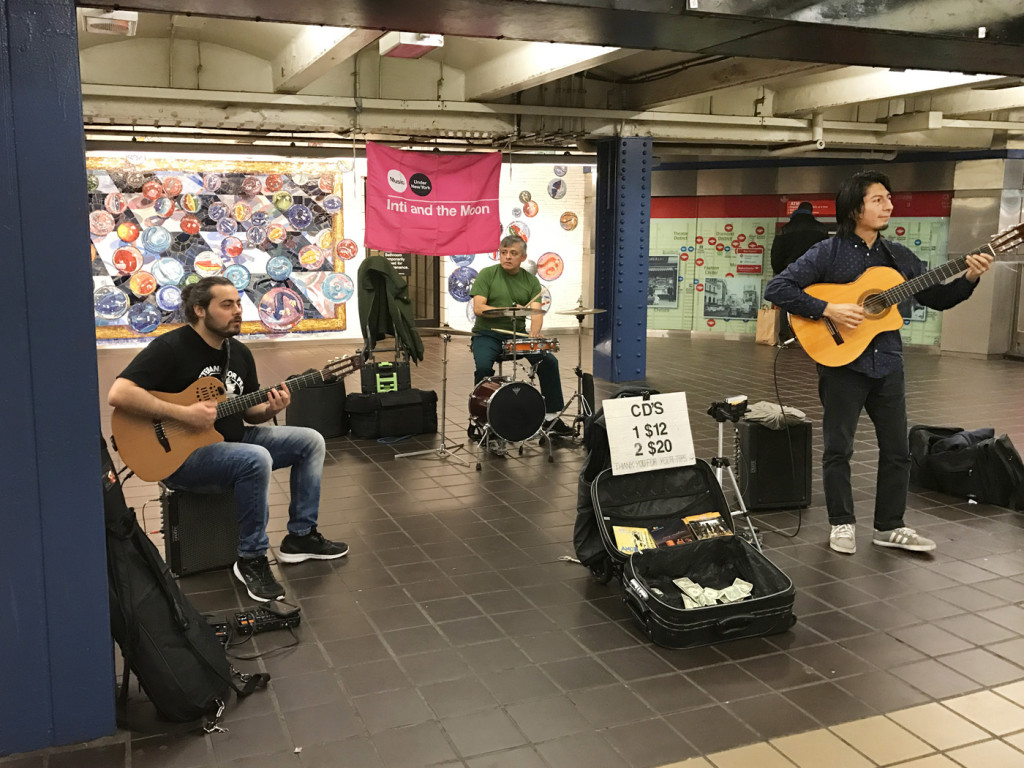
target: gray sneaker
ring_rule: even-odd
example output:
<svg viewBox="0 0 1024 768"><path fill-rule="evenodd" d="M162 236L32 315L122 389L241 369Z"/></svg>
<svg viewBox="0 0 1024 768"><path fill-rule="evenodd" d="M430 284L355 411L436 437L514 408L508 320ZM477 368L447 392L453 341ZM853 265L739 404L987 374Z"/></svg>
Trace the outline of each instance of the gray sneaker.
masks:
<svg viewBox="0 0 1024 768"><path fill-rule="evenodd" d="M835 551L846 554L854 554L856 551L855 530L853 524L832 525L829 541L830 548Z"/></svg>
<svg viewBox="0 0 1024 768"><path fill-rule="evenodd" d="M908 527L902 527L887 531L874 530L873 543L878 546L903 549L908 551L923 552L935 550L937 546L935 542L918 534L915 530Z"/></svg>

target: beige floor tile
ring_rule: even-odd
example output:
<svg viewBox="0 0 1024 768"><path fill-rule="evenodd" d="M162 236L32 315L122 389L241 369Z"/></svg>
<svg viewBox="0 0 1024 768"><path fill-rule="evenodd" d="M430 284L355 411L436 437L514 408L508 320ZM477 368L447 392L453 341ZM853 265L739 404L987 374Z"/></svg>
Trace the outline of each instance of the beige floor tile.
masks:
<svg viewBox="0 0 1024 768"><path fill-rule="evenodd" d="M707 756L717 768L749 768L753 766L760 768L794 768L794 764L769 744L762 743L712 754Z"/></svg>
<svg viewBox="0 0 1024 768"><path fill-rule="evenodd" d="M660 766L660 768L716 768L703 757L695 757L684 761Z"/></svg>
<svg viewBox="0 0 1024 768"><path fill-rule="evenodd" d="M837 725L831 728L832 732L880 765L889 765L893 763L927 755L935 749L896 723L882 716L878 716Z"/></svg>
<svg viewBox="0 0 1024 768"><path fill-rule="evenodd" d="M1024 681L1019 681L1014 683L991 689L1021 706L1024 706Z"/></svg>
<svg viewBox="0 0 1024 768"><path fill-rule="evenodd" d="M943 755L936 754L902 763L898 764L892 768L960 768L959 764L947 757Z"/></svg>
<svg viewBox="0 0 1024 768"><path fill-rule="evenodd" d="M1024 719L1024 709L991 691L983 691L943 701L944 705L985 729L997 735L1003 735L1020 730Z"/></svg>
<svg viewBox="0 0 1024 768"><path fill-rule="evenodd" d="M939 750L946 750L989 738L989 734L954 712L938 703L931 703L891 713L887 716L909 731Z"/></svg>
<svg viewBox="0 0 1024 768"><path fill-rule="evenodd" d="M1004 741L1021 750L1024 751L1024 731L1018 733L1003 737Z"/></svg>
<svg viewBox="0 0 1024 768"><path fill-rule="evenodd" d="M1010 746L997 740L979 743L949 751L947 755L966 768L1024 768L1024 754Z"/></svg>
<svg viewBox="0 0 1024 768"><path fill-rule="evenodd" d="M823 729L772 740L770 743L801 768L873 768L873 764L834 734Z"/></svg>

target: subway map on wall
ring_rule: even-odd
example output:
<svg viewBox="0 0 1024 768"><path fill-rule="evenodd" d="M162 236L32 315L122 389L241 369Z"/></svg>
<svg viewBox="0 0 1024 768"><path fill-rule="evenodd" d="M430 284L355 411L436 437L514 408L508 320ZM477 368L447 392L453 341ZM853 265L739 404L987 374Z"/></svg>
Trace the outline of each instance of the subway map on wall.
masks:
<svg viewBox="0 0 1024 768"><path fill-rule="evenodd" d="M181 309L181 289L205 276L222 275L233 282L243 301L243 333L345 330L345 303L355 294L354 280L344 272L344 262L358 255L359 245L344 237L340 172L310 165L249 162L174 160L129 164L122 158L95 157L87 159L90 234L97 338L129 338L163 332L185 322Z"/></svg>

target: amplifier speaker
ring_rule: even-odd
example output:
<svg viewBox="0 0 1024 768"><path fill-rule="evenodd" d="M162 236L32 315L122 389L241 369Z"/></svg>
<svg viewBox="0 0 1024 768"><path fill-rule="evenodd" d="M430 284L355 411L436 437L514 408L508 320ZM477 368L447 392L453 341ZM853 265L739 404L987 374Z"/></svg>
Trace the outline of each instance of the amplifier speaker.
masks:
<svg viewBox="0 0 1024 768"><path fill-rule="evenodd" d="M770 429L760 424L742 420L736 423L736 474L745 505L750 510L787 509L806 507L811 504L811 422L805 421L790 425L788 429Z"/></svg>
<svg viewBox="0 0 1024 768"><path fill-rule="evenodd" d="M163 488L161 495L165 557L172 574L180 576L231 566L237 560L238 528L236 504L233 493L197 493Z"/></svg>

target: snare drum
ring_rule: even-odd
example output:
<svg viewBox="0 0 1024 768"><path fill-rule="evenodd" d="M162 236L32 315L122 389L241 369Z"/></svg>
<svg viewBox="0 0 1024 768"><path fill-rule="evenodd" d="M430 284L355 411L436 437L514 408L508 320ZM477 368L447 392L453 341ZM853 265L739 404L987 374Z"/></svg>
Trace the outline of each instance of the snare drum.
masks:
<svg viewBox="0 0 1024 768"><path fill-rule="evenodd" d="M546 351L555 352L559 351L559 343L557 339L537 338L516 338L502 341L502 354L509 356L514 354L518 356L538 353Z"/></svg>
<svg viewBox="0 0 1024 768"><path fill-rule="evenodd" d="M528 439L537 433L543 423L545 412L544 400L539 391L524 381L513 381L506 377L490 377L484 379L474 388L469 401L469 413L474 423L482 429L488 425L494 434L510 442L518 442Z"/></svg>

